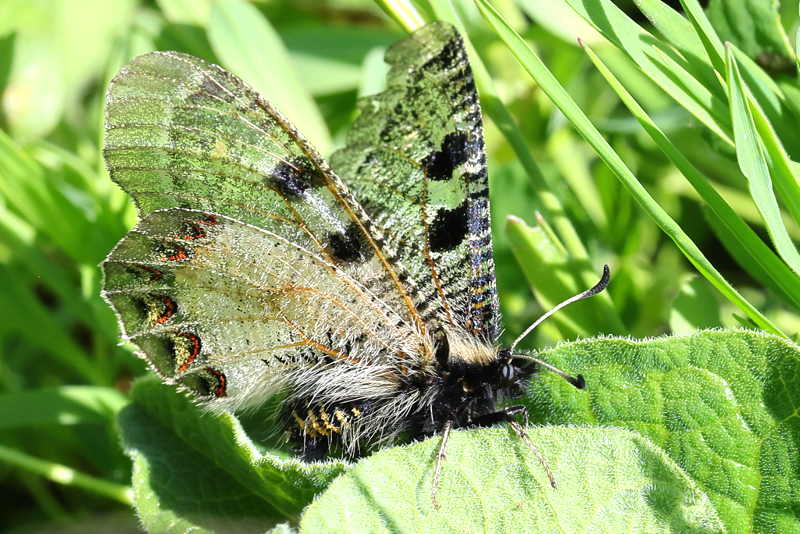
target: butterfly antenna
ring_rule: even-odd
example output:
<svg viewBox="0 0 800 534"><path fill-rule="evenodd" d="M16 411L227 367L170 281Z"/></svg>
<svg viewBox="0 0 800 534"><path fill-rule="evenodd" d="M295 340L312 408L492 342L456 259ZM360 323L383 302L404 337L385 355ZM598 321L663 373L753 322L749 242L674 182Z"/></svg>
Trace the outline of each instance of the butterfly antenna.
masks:
<svg viewBox="0 0 800 534"><path fill-rule="evenodd" d="M571 297L561 302L544 314L526 329L512 344L509 351L512 353L519 342L523 339L540 324L561 309L574 302L591 297L603 291L607 286L610 280L610 271L608 265L604 265L602 276L599 282L589 289ZM513 358L523 359L532 361L557 374L579 389L584 388L585 382L582 376L573 377L567 374L555 367L534 357L519 355L514 355Z"/></svg>

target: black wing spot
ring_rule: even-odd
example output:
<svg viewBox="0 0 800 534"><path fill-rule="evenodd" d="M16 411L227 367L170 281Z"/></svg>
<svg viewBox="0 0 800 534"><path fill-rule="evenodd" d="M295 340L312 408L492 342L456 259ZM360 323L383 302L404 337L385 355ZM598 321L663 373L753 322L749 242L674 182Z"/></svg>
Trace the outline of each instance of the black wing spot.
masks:
<svg viewBox="0 0 800 534"><path fill-rule="evenodd" d="M424 168L426 175L429 179L438 181L443 180L448 180L452 177L454 169L466 161L469 155L468 139L466 134L462 132L451 132L443 139L441 150L433 152L424 158L421 162Z"/></svg>
<svg viewBox="0 0 800 534"><path fill-rule="evenodd" d="M330 233L328 240L328 251L333 258L337 261L346 263L353 262L364 262L370 258L372 250L364 238L360 229L355 223L351 223L344 233Z"/></svg>
<svg viewBox="0 0 800 534"><path fill-rule="evenodd" d="M320 187L323 183L322 175L311 163L307 158L297 157L287 161L282 161L271 170L267 179L270 185L276 188L280 194L288 198L293 199L300 196L309 189Z"/></svg>
<svg viewBox="0 0 800 534"><path fill-rule="evenodd" d="M441 208L437 211L436 215L429 228L429 241L431 252L439 252L451 250L460 244L464 239L467 233L467 204L463 203L459 206L451 210L445 208Z"/></svg>

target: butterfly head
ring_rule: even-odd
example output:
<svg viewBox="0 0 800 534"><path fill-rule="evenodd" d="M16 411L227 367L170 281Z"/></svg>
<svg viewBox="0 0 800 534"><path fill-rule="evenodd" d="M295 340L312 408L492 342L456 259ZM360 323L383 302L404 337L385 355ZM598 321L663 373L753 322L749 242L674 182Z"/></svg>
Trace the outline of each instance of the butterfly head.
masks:
<svg viewBox="0 0 800 534"><path fill-rule="evenodd" d="M494 411L497 399L518 397L524 393L527 378L536 370L536 366L515 358L508 349L499 350L490 344L485 344L470 336L455 336L451 334L448 341L443 342L438 353L440 373L440 406L443 410L442 417L446 419L453 419L456 426L468 425L474 416Z"/></svg>

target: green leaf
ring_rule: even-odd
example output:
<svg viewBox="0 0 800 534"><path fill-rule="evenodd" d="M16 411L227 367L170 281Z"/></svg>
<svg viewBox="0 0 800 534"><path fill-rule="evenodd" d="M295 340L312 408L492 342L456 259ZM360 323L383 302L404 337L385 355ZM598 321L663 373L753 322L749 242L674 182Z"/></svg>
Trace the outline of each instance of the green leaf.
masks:
<svg viewBox="0 0 800 534"><path fill-rule="evenodd" d="M791 68L794 64L794 54L785 31L781 23L779 8L780 2L776 0L710 0L707 9L708 16L722 40L732 42L767 70L780 71Z"/></svg>
<svg viewBox="0 0 800 534"><path fill-rule="evenodd" d="M18 427L46 425L50 424L67 425L90 423L107 424L110 418L122 409L129 400L121 393L113 388L85 386L63 386L59 387L0 394L0 429L4 430Z"/></svg>
<svg viewBox="0 0 800 534"><path fill-rule="evenodd" d="M346 465L338 461L307 465L295 459L282 459L272 454L259 452L244 432L238 420L229 414L213 415L202 410L172 388L152 377L135 382L131 393L133 402L119 414L119 422L125 450L134 462L133 485L137 511L147 531L160 533L209 532L263 531L281 521L294 518L335 477L346 469Z"/></svg>
<svg viewBox="0 0 800 534"><path fill-rule="evenodd" d="M284 45L275 31L264 16L252 5L240 0L221 0L213 4L209 26L209 39L216 55L228 69L246 81L291 121L298 130L303 133L320 153L327 154L331 145L329 133L317 107L306 88L299 81Z"/></svg>
<svg viewBox="0 0 800 534"><path fill-rule="evenodd" d="M541 453L558 483L553 490L537 455L507 428L497 428L452 432L437 497L440 508L436 510L431 499L432 479L439 438L382 451L362 461L332 484L306 511L301 522L301 532L396 533L481 532L506 533L532 532L653 533L710 533L724 531L709 501L673 462L645 438L620 429L551 427L529 429L530 440Z"/></svg>
<svg viewBox="0 0 800 534"><path fill-rule="evenodd" d="M529 392L528 405L533 419L540 424L585 424L623 427L646 436L676 461L710 498L728 532L778 534L800 531L800 444L800 418L796 417L800 398L800 349L791 342L771 335L749 331L707 331L688 337L675 337L644 341L617 339L588 340L565 345L540 353L539 357L571 373L582 373L586 378L586 390L577 391L553 374L541 374Z"/></svg>

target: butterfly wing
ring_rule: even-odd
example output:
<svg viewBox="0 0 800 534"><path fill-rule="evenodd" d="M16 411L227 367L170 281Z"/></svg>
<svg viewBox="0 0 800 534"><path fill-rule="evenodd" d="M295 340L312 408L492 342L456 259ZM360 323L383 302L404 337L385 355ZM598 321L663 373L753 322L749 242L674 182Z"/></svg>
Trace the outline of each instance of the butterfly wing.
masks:
<svg viewBox="0 0 800 534"><path fill-rule="evenodd" d="M383 237L325 162L278 112L242 81L221 68L188 55L172 52L154 52L134 59L113 80L107 97L105 157L112 179L133 196L142 216L160 208L181 207L221 214L273 232L353 271L366 262L372 270L381 273L382 287L374 288L395 304L405 321L424 331L424 326L402 282L402 268L384 253Z"/></svg>
<svg viewBox="0 0 800 534"><path fill-rule="evenodd" d="M262 397L275 389L260 382L293 380L297 390L313 385L309 370L340 363L338 372L355 374L351 380L361 379L365 388L351 387L351 394L380 391L364 370L366 366L397 366L395 358L431 361L432 348L425 335L425 326L402 280L407 278L399 263L385 252L383 237L335 174L286 120L234 75L196 58L173 52L156 52L134 59L111 83L107 103L105 158L112 178L135 199L143 220L104 261L105 295L118 314L126 335L137 344L153 367L164 376L233 408L259 399L248 391L257 385Z"/></svg>
<svg viewBox="0 0 800 534"><path fill-rule="evenodd" d="M368 292L364 284L319 254L273 232L220 215L180 208L151 211L115 248L104 263L105 283L104 295L118 313L125 336L141 349L154 370L169 381L179 383L219 406L234 409L258 404L286 383L308 382L308 368L333 369L343 364L357 374L367 366L380 375L380 366L391 369L399 355L413 353L417 341L413 331L398 324L399 319L382 300ZM370 399L370 394L359 390L358 381L349 381L352 392Z"/></svg>
<svg viewBox="0 0 800 534"><path fill-rule="evenodd" d="M387 245L408 271L416 307L426 321L459 327L492 342L500 332L490 228L487 174L480 106L463 42L456 30L446 23L430 23L388 50L386 60L390 65L386 91L363 100L360 114L347 138L346 147L332 155L331 165L346 182L374 222L385 229Z"/></svg>

